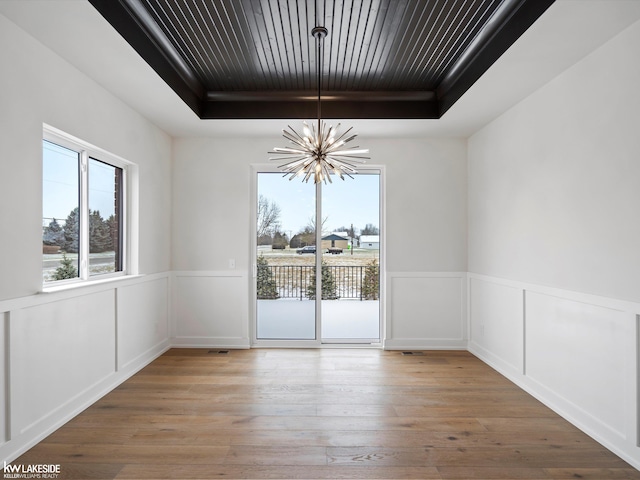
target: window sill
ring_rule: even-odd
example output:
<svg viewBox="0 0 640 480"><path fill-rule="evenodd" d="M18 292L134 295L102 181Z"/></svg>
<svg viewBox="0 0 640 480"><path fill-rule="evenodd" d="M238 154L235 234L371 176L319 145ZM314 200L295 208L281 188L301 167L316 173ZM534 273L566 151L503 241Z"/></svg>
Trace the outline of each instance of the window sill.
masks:
<svg viewBox="0 0 640 480"><path fill-rule="evenodd" d="M97 286L140 278L145 275L140 274L133 275L120 275L107 278L68 283L61 285L49 286L43 287L39 293L44 294L62 292L88 287Z"/></svg>

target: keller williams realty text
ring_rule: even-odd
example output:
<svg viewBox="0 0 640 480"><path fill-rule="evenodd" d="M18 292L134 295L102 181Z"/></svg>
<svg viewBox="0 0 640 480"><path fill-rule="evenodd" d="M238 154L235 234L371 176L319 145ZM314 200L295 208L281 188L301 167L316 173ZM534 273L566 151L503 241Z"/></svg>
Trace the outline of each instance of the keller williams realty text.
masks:
<svg viewBox="0 0 640 480"><path fill-rule="evenodd" d="M3 471L4 475L4 479L40 479L51 478L56 479L61 472L60 464L46 464L24 465L14 465L8 464L5 460Z"/></svg>

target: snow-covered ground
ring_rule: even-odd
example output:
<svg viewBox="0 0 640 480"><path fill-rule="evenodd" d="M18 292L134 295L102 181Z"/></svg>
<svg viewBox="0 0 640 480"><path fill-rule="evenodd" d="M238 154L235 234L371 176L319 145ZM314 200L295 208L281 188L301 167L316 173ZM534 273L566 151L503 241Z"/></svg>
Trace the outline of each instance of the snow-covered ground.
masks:
<svg viewBox="0 0 640 480"><path fill-rule="evenodd" d="M332 340L350 340L356 343L378 341L380 336L379 301L375 300L343 300L322 300L322 340L331 343ZM310 300L280 299L278 300L257 300L257 339L315 339L315 302Z"/></svg>

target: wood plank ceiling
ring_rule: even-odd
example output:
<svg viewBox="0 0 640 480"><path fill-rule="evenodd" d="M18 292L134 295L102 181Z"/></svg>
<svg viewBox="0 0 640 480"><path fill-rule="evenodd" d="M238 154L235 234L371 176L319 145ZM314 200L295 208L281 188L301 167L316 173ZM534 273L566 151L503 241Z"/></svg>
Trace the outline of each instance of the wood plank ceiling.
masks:
<svg viewBox="0 0 640 480"><path fill-rule="evenodd" d="M89 0L96 8L200 118L313 118L316 114L318 82L316 71L317 53L315 40L310 33L314 26L321 25L329 30L323 46L321 83L323 116L327 118L439 118L555 0Z"/></svg>

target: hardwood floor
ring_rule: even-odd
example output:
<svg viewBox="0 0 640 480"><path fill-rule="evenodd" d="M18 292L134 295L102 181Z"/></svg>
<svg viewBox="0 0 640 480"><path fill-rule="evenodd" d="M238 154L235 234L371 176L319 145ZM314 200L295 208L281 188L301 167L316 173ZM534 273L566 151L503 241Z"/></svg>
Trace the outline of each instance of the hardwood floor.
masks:
<svg viewBox="0 0 640 480"><path fill-rule="evenodd" d="M233 350L226 354L204 350L172 349L19 458L12 464L61 464L61 478L102 479L416 479L640 479L640 473L467 352L432 351L420 356L403 356L400 352L346 349L291 350L271 349Z"/></svg>

